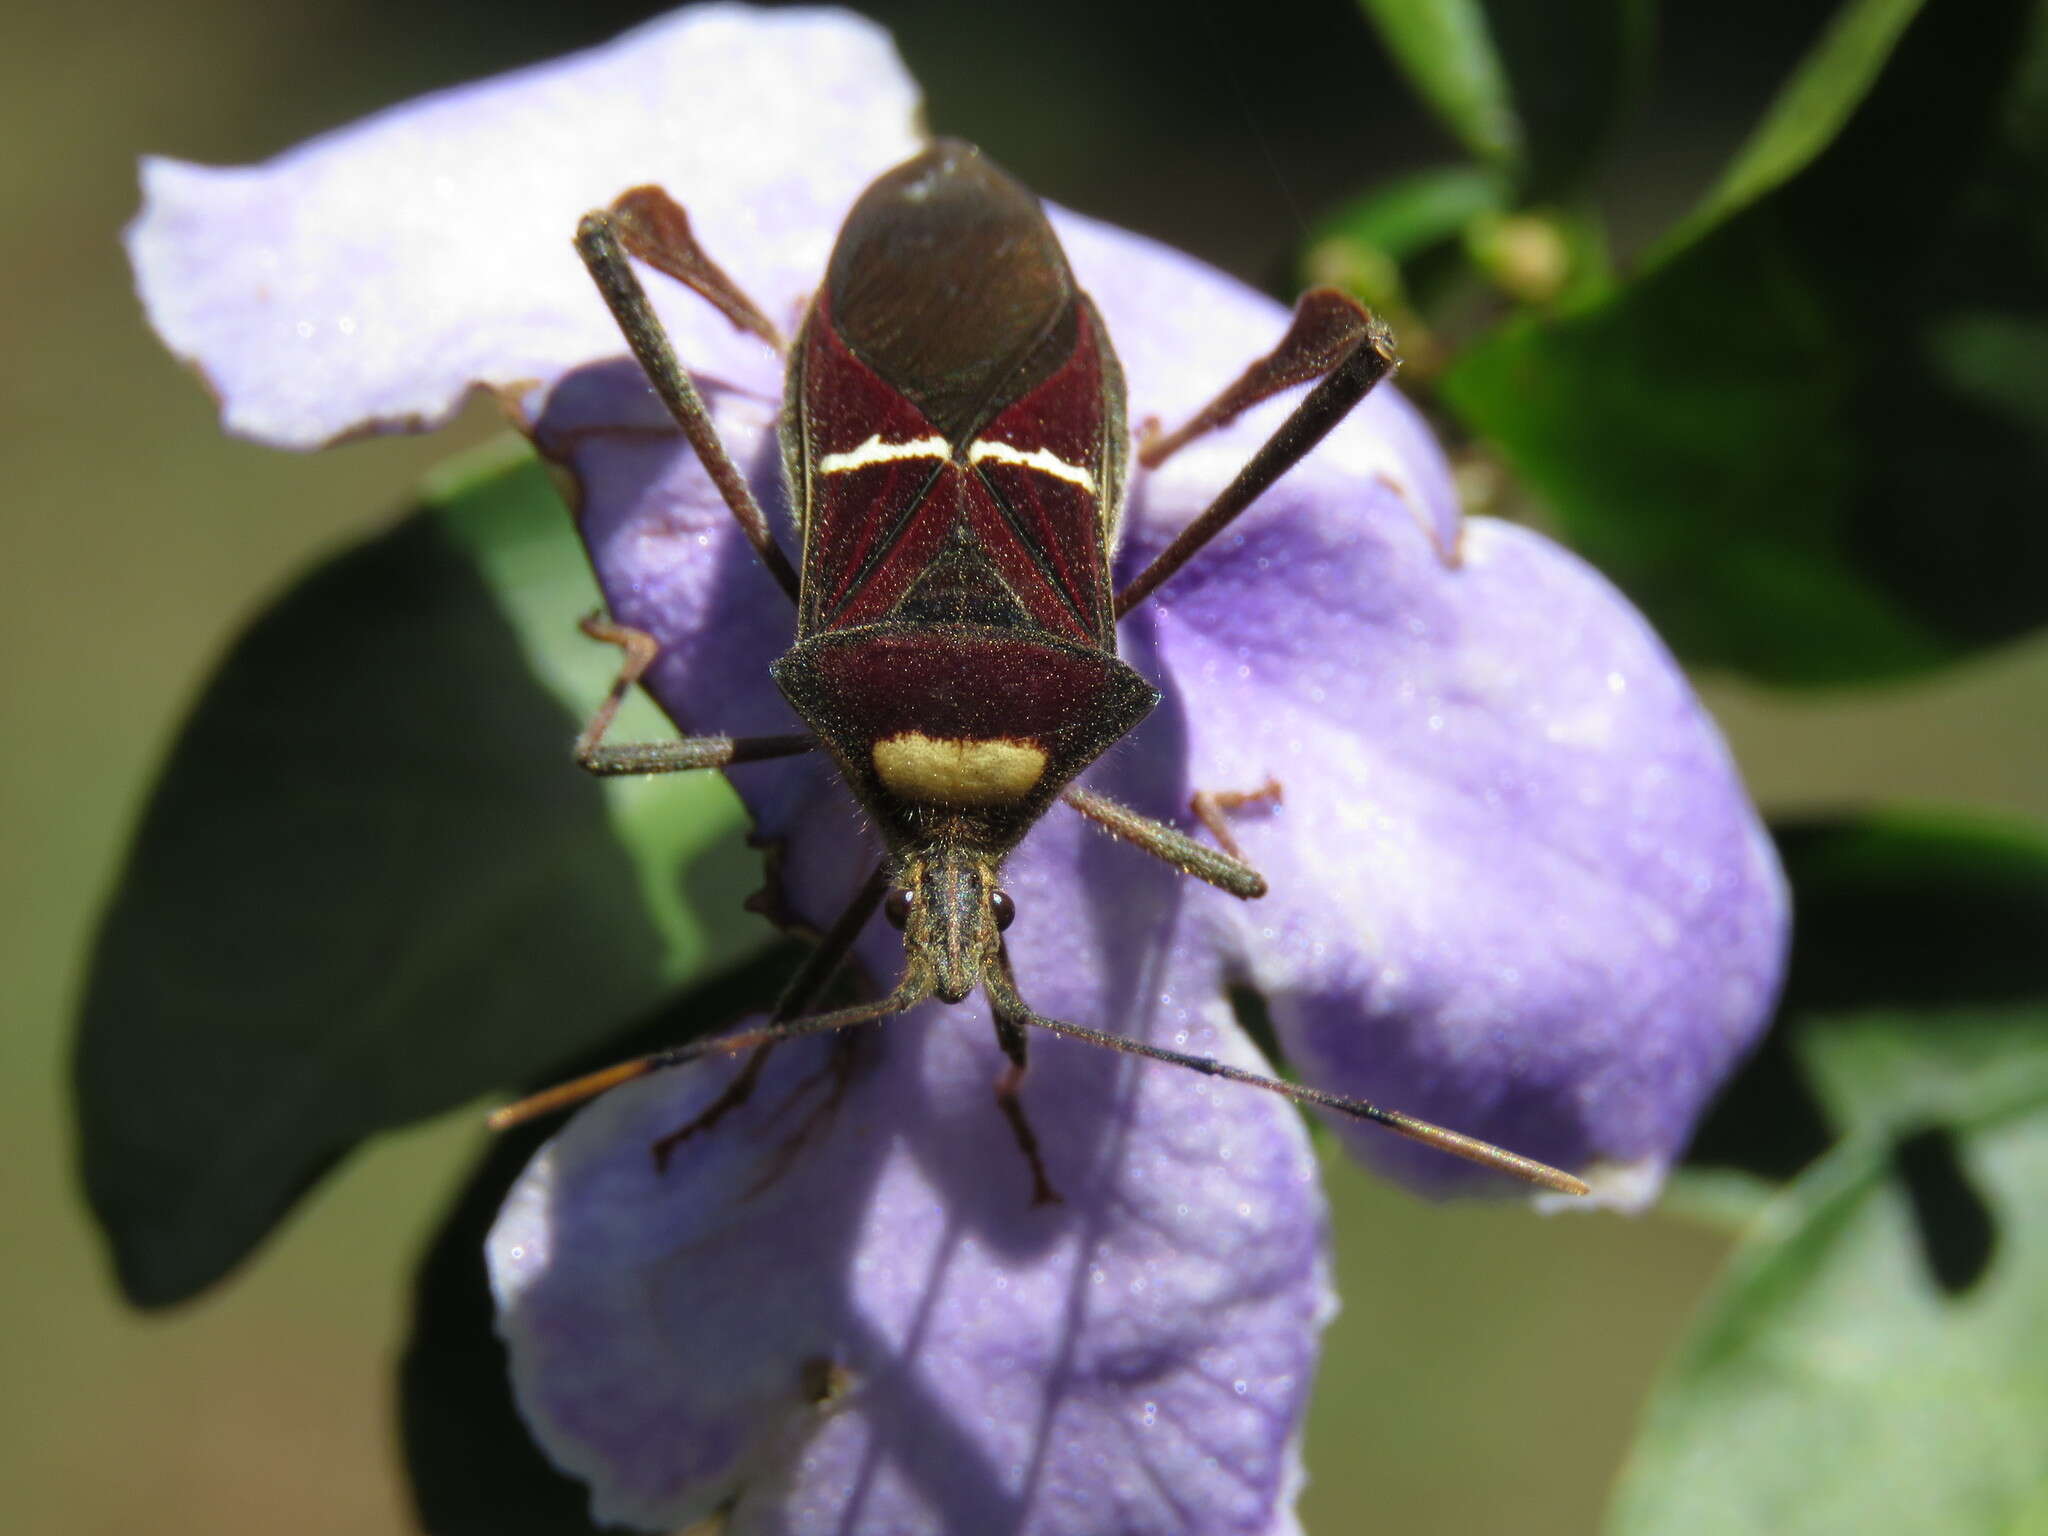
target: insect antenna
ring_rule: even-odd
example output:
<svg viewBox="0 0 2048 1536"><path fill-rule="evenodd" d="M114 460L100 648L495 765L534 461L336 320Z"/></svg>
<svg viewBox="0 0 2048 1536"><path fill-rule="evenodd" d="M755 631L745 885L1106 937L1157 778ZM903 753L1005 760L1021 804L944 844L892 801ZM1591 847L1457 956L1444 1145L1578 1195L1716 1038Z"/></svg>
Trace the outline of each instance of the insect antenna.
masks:
<svg viewBox="0 0 2048 1536"><path fill-rule="evenodd" d="M1005 945L998 950L998 964L985 975L982 983L998 1015L1012 1022L1272 1092L1298 1103L1314 1105L1376 1124L1396 1134L1488 1168L1561 1193L1586 1196L1590 1188L1579 1178L1543 1163L1420 1119L1353 1098L1268 1076L1199 1055L1182 1052L1041 1015L1027 1005L1019 994Z"/></svg>

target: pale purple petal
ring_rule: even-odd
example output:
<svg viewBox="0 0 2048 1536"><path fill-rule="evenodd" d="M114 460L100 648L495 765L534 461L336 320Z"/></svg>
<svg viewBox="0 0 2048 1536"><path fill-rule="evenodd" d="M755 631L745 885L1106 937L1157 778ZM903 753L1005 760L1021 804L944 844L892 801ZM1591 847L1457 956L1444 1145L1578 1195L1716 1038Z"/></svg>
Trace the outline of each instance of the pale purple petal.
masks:
<svg viewBox="0 0 2048 1536"><path fill-rule="evenodd" d="M1205 908L1225 964L1265 993L1287 1054L1308 1078L1593 1175L1617 1204L1648 1200L1711 1095L1767 1022L1782 969L1788 917L1782 875L1718 734L1675 664L1645 624L1594 571L1534 533L1487 519L1465 525L1457 565L1447 563L1390 484L1343 475L1318 460L1298 470L1241 523L1226 556L1194 563L1125 627L1126 643L1170 682L1178 753L1125 767L1124 792L1166 810L1191 790L1284 785L1284 805L1243 816L1240 838L1275 890L1251 909ZM1132 568L1196 510L1212 482L1190 468L1155 476L1133 518ZM1376 1164L1423 1188L1450 1189L1482 1177L1462 1164L1350 1123L1345 1139ZM1218 451L1226 465L1256 442L1269 411Z"/></svg>
<svg viewBox="0 0 2048 1536"><path fill-rule="evenodd" d="M1085 1048L1044 1048L1025 1097L1066 1204L1032 1208L1025 1166L989 1096L1000 1061L984 1019L963 1007L862 1031L844 1096L830 1109L830 1047L816 1042L778 1052L755 1099L656 1173L647 1146L700 1108L730 1068L690 1068L618 1091L583 1113L531 1164L502 1211L488 1251L521 1409L550 1455L591 1485L597 1518L668 1531L729 1505L730 1536L848 1532L1200 1536L1291 1531L1297 1436L1320 1326L1332 1309L1323 1267L1321 1198L1300 1120L1281 1103L1182 1074L1138 1070ZM1196 1028L1217 1050L1244 1056L1215 1006Z"/></svg>
<svg viewBox="0 0 2048 1536"><path fill-rule="evenodd" d="M227 430L283 447L310 448L368 431L423 430L445 421L474 385L498 389L529 415L562 371L621 353L617 331L570 246L578 216L637 183L657 182L686 203L700 239L779 324L791 323L822 266L842 212L872 176L915 150L918 97L883 30L846 12L710 6L682 10L596 49L402 105L250 168L210 168L154 158L144 164L145 208L126 236L147 313L171 350L200 369L220 398ZM695 367L776 391L773 358L677 285L656 277L648 286Z"/></svg>

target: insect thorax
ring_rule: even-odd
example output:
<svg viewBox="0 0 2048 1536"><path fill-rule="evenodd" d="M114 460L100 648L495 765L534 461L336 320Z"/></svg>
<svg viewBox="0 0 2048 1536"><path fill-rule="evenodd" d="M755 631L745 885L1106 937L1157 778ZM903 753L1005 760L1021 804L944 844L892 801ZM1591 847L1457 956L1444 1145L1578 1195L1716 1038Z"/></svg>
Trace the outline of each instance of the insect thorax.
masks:
<svg viewBox="0 0 2048 1536"><path fill-rule="evenodd" d="M1014 845L1068 781L1135 725L1157 702L1159 694L1121 660L1106 651L997 626L893 621L815 636L797 645L772 668L776 682L835 757L855 794L876 818L889 845L898 850L941 834L1000 855Z"/></svg>

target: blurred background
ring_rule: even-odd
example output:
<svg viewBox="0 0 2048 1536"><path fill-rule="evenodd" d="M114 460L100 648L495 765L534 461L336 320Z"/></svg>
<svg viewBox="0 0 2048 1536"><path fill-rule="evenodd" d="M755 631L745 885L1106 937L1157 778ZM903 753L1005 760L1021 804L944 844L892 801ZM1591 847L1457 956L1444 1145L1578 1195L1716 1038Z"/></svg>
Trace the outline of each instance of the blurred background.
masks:
<svg viewBox="0 0 2048 1536"><path fill-rule="evenodd" d="M654 8L606 3L189 0L175 8L121 1L97 8L17 7L0 32L0 165L7 281L0 293L0 432L11 482L0 596L6 849L0 1078L8 1129L0 1208L10 1259L0 1271L0 1476L23 1532L403 1532L411 1519L393 1448L392 1375L417 1248L483 1137L472 1113L373 1145L316 1193L247 1269L196 1302L145 1318L123 1307L78 1196L66 1107L67 1035L95 915L168 737L230 634L306 561L388 521L426 467L498 430L486 409L435 440L383 441L300 459L223 440L206 397L144 330L116 237L136 206L134 158L145 151L222 164L253 160L408 95L602 40ZM1593 1529L1646 1389L1727 1248L1721 1233L1671 1217L1539 1219L1518 1209L1425 1208L1331 1158L1344 1313L1332 1331L1308 1436L1307 1526L1534 1533ZM939 130L979 141L1047 196L1161 236L1280 292L1315 217L1376 181L1451 157L1451 145L1397 81L1351 0L1161 5L1052 0L1013 10L901 1L864 7L893 27ZM2048 818L2048 645L2036 640L1903 687L1787 696L1701 679L1761 802L1771 812L1919 798ZM1832 7L1823 0L1666 4L1658 68L1620 141L1611 200L1623 256L1699 195Z"/></svg>

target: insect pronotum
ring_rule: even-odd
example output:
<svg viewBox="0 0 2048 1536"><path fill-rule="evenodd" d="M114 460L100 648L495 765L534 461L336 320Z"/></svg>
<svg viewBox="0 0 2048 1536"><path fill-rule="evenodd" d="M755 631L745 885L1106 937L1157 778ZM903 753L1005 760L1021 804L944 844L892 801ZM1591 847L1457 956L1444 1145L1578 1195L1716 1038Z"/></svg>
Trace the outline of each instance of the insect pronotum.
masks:
<svg viewBox="0 0 2048 1536"><path fill-rule="evenodd" d="M995 1092L1030 1167L1035 1201L1056 1200L1019 1098L1029 1027L1073 1037L1316 1104L1556 1191L1586 1192L1571 1174L1393 1110L1039 1014L1021 996L1002 937L1014 908L998 882L1004 858L1056 800L1181 871L1246 900L1265 894L1265 881L1238 853L1221 814L1244 795L1196 795L1193 809L1218 848L1073 784L1074 777L1150 712L1161 696L1116 655L1116 620L1154 592L1317 443L1397 364L1389 332L1361 305L1331 288L1305 294L1281 342L1176 432L1149 437L1137 454L1147 468L1286 387L1315 385L1208 508L1120 592L1110 578L1130 447L1122 375L1098 310L1080 289L1037 198L970 145L944 140L880 177L854 204L796 338L785 348L773 324L696 245L683 210L658 188L641 186L581 220L575 244L642 366L763 562L796 605L795 641L771 673L809 731L773 737L702 737L621 747L603 741L618 706L657 655L652 636L592 617L585 630L624 649L622 671L577 745L578 761L599 775L725 767L823 748L882 835L886 856L789 985L770 1023L620 1064L513 1104L492 1117L503 1128L650 1072L713 1054L754 1053L712 1107L654 1148L658 1160L744 1099L774 1044L984 992L1008 1063ZM779 439L801 539L801 573L790 565L632 272L627 253L686 284L740 326L787 354L787 388ZM904 972L886 997L827 1012L808 1012L879 905L904 935Z"/></svg>

